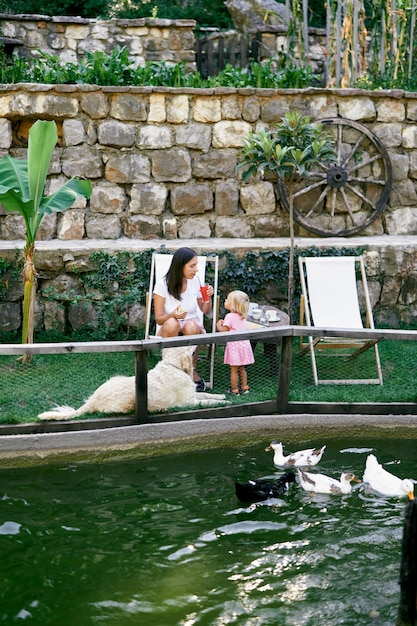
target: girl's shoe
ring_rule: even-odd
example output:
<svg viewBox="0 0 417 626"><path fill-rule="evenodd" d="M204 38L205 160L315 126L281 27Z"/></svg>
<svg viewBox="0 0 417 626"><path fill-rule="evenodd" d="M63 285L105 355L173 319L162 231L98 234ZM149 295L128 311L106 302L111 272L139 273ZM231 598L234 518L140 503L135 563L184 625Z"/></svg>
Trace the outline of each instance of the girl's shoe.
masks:
<svg viewBox="0 0 417 626"><path fill-rule="evenodd" d="M198 392L202 392L206 391L206 384L203 378L201 378L197 381L194 381L196 386L196 391Z"/></svg>
<svg viewBox="0 0 417 626"><path fill-rule="evenodd" d="M237 389L228 389L227 392L229 394L236 395L234 396L239 396L240 394L239 389L235 388Z"/></svg>
<svg viewBox="0 0 417 626"><path fill-rule="evenodd" d="M241 394L244 395L249 394L250 390L249 386L245 385L247 386L243 386L241 390Z"/></svg>

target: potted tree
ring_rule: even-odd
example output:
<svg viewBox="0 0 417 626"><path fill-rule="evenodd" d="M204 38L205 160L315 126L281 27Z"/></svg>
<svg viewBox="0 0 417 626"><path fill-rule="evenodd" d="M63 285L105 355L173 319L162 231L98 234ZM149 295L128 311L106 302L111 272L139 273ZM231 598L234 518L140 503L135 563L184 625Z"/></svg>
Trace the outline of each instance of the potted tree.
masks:
<svg viewBox="0 0 417 626"><path fill-rule="evenodd" d="M238 170L242 169L242 177L244 181L258 174L262 176L267 172L272 172L285 183L288 191L290 243L288 288L288 313L292 322L294 283L294 222L293 197L295 184L303 177L307 177L314 168L325 166L336 160L336 153L333 145L333 141L323 130L322 125L318 122L311 122L309 116L303 116L295 111L289 111L279 122L268 130L262 128L257 134L250 132L239 156Z"/></svg>
<svg viewBox="0 0 417 626"><path fill-rule="evenodd" d="M47 213L64 211L73 204L78 195L90 197L92 190L91 183L86 180L71 178L56 192L48 196L44 196L47 175L55 146L58 139L55 121L46 121L38 120L32 126L29 132L27 159L19 159L5 155L0 160L0 201L7 211L18 211L24 219L26 230L26 238L23 253L24 266L23 271L24 289L22 335L22 343L32 343L34 328L34 307L37 284L37 274L35 266L35 240L43 216ZM22 360L26 363L29 359L26 354Z"/></svg>

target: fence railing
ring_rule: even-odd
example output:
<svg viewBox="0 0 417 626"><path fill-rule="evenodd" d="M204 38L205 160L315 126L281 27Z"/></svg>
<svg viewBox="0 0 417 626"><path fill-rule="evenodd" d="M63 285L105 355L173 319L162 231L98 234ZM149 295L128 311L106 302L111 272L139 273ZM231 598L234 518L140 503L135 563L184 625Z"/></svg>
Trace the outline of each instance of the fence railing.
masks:
<svg viewBox="0 0 417 626"><path fill-rule="evenodd" d="M133 352L135 357L135 380L136 402L134 415L65 422L40 422L10 426L4 425L0 427L0 433L5 434L20 432L48 432L59 430L67 430L108 427L132 424L155 423L174 420L245 416L252 415L302 413L307 414L329 413L346 414L417 414L417 402L364 403L344 402L290 402L294 339L320 336L325 338L336 337L385 341L417 341L417 331L409 330L379 329L364 329L360 330L315 328L299 326L286 326L252 331L233 332L233 339L230 333L219 333L194 336L130 341L85 342L23 344L0 344L0 355L20 355L25 354L36 355L120 352ZM151 352L165 348L189 345L225 344L229 340L249 339L262 344L273 344L281 346L278 373L276 379L276 396L272 400L256 402L244 402L237 404L168 413L149 414L147 407L147 386L148 358Z"/></svg>

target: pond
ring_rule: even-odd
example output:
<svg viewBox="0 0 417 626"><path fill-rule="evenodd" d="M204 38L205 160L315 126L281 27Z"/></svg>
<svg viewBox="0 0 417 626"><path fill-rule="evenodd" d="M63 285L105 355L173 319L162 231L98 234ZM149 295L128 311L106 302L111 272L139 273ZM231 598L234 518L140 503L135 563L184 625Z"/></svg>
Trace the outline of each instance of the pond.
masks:
<svg viewBox="0 0 417 626"><path fill-rule="evenodd" d="M225 448L119 462L67 464L0 470L0 624L23 623L42 626L86 626L98 624L108 626L201 626L233 624L244 626L394 625L399 603L399 572L405 501L366 494L358 484L348 496L311 496L295 485L281 498L250 505L237 501L233 482L279 475L272 465L272 455L264 451L270 441L244 448ZM302 446L284 442L285 451L327 443L327 449L317 470L334 476L349 468L362 478L366 457L371 448L386 468L399 476L417 478L415 441L365 438L304 441Z"/></svg>

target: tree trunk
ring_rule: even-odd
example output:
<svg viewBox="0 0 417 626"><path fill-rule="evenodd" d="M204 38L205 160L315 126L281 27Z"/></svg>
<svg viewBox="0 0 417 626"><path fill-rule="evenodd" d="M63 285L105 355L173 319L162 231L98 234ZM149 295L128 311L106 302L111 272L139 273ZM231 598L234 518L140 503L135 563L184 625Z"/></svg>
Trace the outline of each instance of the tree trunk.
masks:
<svg viewBox="0 0 417 626"><path fill-rule="evenodd" d="M24 266L23 270L24 288L23 311L22 334L22 344L29 343L33 343L34 333L34 315L35 299L37 287L37 283L36 272L34 262L35 243L33 242L26 246L24 253ZM22 355L22 363L28 363L31 359L31 355Z"/></svg>
<svg viewBox="0 0 417 626"><path fill-rule="evenodd" d="M294 227L293 204L293 190L292 183L288 183L289 207L289 219L290 241L289 267L288 286L288 312L290 319L290 325L293 320L293 305L294 283Z"/></svg>

